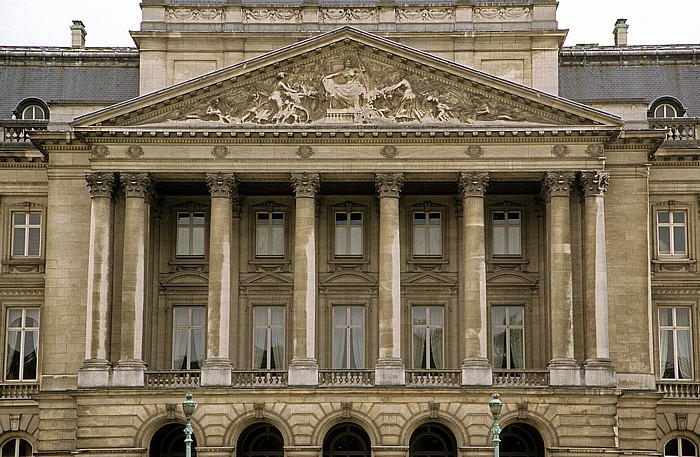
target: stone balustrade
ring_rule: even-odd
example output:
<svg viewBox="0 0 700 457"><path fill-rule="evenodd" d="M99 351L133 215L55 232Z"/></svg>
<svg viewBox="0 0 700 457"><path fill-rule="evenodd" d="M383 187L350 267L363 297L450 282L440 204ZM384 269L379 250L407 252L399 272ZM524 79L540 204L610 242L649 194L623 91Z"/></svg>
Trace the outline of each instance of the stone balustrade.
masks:
<svg viewBox="0 0 700 457"><path fill-rule="evenodd" d="M325 370L321 369L319 372L319 386L336 387L359 386L370 386L374 385L374 370L366 369L342 370L344 369Z"/></svg>
<svg viewBox="0 0 700 457"><path fill-rule="evenodd" d="M36 130L47 130L48 120L35 120L13 119L5 119L0 121L0 142L7 142L16 143L29 142L30 132Z"/></svg>
<svg viewBox="0 0 700 457"><path fill-rule="evenodd" d="M667 147L700 147L700 118L696 117L689 117L687 118L655 118L649 120L649 126L653 129L665 129L667 132L666 139L662 146Z"/></svg>
<svg viewBox="0 0 700 457"><path fill-rule="evenodd" d="M657 392L663 394L666 399L688 399L693 398L695 399L700 398L700 383L686 382L657 382Z"/></svg>
<svg viewBox="0 0 700 457"><path fill-rule="evenodd" d="M37 394L39 391L39 384L37 383L29 384L23 383L21 384L10 384L0 385L0 399L30 399L33 394Z"/></svg>
<svg viewBox="0 0 700 457"><path fill-rule="evenodd" d="M198 387L200 383L200 370L171 370L169 371L146 371L145 376L145 387L150 388L175 388Z"/></svg>
<svg viewBox="0 0 700 457"><path fill-rule="evenodd" d="M520 388L545 387L549 385L549 372L545 370L508 369L510 370L494 370L493 375L493 387L516 387Z"/></svg>

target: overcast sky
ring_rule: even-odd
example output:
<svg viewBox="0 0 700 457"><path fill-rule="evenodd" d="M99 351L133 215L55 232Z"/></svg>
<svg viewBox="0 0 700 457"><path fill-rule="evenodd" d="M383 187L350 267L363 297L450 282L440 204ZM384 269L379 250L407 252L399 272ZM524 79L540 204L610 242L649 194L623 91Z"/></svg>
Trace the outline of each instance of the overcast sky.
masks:
<svg viewBox="0 0 700 457"><path fill-rule="evenodd" d="M70 26L75 18L84 21L88 33L87 46L135 46L128 31L138 29L140 20L139 0L0 0L0 45L70 46ZM626 18L630 26L628 40L629 45L654 44L700 44L700 0L559 0L558 18L560 28L570 30L565 44L569 46L581 43L613 44L612 29L617 18Z"/></svg>

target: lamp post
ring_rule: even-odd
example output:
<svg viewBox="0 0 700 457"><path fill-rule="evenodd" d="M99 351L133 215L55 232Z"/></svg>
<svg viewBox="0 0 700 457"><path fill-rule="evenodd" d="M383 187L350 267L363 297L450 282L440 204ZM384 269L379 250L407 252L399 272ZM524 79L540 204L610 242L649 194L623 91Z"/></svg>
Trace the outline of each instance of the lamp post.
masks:
<svg viewBox="0 0 700 457"><path fill-rule="evenodd" d="M493 439L494 453L494 457L499 457L500 448L500 435L501 429L499 424L499 420L501 412L503 405L499 398L499 394L495 392L492 394L492 398L489 402L489 409L491 414L493 418L493 425L492 429Z"/></svg>
<svg viewBox="0 0 700 457"><path fill-rule="evenodd" d="M186 419L186 426L184 430L185 434L186 457L191 457L191 448L193 440L192 438L193 430L191 424L191 420L197 405L193 400L193 395L190 393L186 393L186 400L182 403L183 411L185 415Z"/></svg>

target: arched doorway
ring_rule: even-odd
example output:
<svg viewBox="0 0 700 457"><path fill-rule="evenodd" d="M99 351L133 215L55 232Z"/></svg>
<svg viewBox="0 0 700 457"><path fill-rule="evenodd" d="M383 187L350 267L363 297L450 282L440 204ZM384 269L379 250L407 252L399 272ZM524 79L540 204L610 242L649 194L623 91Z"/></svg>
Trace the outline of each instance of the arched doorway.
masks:
<svg viewBox="0 0 700 457"><path fill-rule="evenodd" d="M259 423L247 427L242 433L239 439L237 449L237 457L282 457L284 444L282 436L278 429L270 424L263 423Z"/></svg>
<svg viewBox="0 0 700 457"><path fill-rule="evenodd" d="M325 437L323 447L323 457L370 457L371 449L371 443L368 435L363 429L356 425L351 423L342 423L332 428Z"/></svg>
<svg viewBox="0 0 700 457"><path fill-rule="evenodd" d="M451 431L441 424L433 423L428 423L419 428L411 435L409 457L456 457L456 441Z"/></svg>
<svg viewBox="0 0 700 457"><path fill-rule="evenodd" d="M541 436L537 430L529 424L521 423L509 424L504 428L501 434L500 454L504 457L544 457L544 442Z"/></svg>
<svg viewBox="0 0 700 457"><path fill-rule="evenodd" d="M185 457L185 435L184 430L185 426L179 423L171 423L163 426L155 433L151 441L149 452L149 457ZM196 438L192 436L193 441L192 446L192 457L196 456Z"/></svg>

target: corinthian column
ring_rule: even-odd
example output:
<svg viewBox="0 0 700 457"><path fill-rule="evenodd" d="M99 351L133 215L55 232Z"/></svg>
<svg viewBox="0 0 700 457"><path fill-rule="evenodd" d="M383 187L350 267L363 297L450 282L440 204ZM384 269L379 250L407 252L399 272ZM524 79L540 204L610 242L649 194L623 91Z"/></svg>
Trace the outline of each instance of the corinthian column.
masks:
<svg viewBox="0 0 700 457"><path fill-rule="evenodd" d="M152 181L149 173L127 173L120 176L121 182L125 192L125 204L122 291L121 318L121 357L114 371L114 386L135 387L144 385L145 365L143 361L143 324L146 290L146 267L147 243L149 230L150 202L152 195Z"/></svg>
<svg viewBox="0 0 700 457"><path fill-rule="evenodd" d="M460 173L458 184L463 207L463 220L461 245L460 284L462 288L463 309L465 316L464 340L465 356L462 365L462 385L492 385L492 368L487 355L487 321L485 247L484 196L489 174L480 172Z"/></svg>
<svg viewBox="0 0 700 457"><path fill-rule="evenodd" d="M231 364L229 356L229 325L231 313L231 252L232 198L236 197L237 183L234 174L207 174L206 180L211 196L211 207L209 253L209 279L207 313L207 339L206 358L202 367L201 382L203 386L231 386Z"/></svg>
<svg viewBox="0 0 700 457"><path fill-rule="evenodd" d="M615 376L609 355L608 336L608 298L607 283L604 196L608 186L609 176L608 172L583 172L580 177L584 195L583 235L584 295L586 333L586 359L583 364L585 385L594 386L612 386L615 382Z"/></svg>
<svg viewBox="0 0 700 457"><path fill-rule="evenodd" d="M89 242L87 290L86 339L86 358L78 374L78 387L100 387L109 385L109 372L111 365L109 361L111 321L112 277L112 242L113 238L112 199L115 177L113 173L99 173L86 174L86 180L91 196L91 212Z"/></svg>
<svg viewBox="0 0 700 457"><path fill-rule="evenodd" d="M320 184L320 176L315 173L293 173L290 178L296 199L294 247L294 274L293 319L293 357L289 367L288 378L289 385L318 385L318 364L315 358L315 335L316 295L317 291L316 274L315 204L315 200Z"/></svg>
<svg viewBox="0 0 700 457"><path fill-rule="evenodd" d="M574 173L566 172L546 173L543 186L547 205L547 230L549 241L548 258L549 276L549 293L551 320L552 359L549 364L551 385L580 385L580 371L574 356L572 270L571 245L570 196L571 186L575 177Z"/></svg>
<svg viewBox="0 0 700 457"><path fill-rule="evenodd" d="M399 196L405 179L403 173L376 173L375 178L375 184L380 200L379 247L378 303L379 315L379 356L375 368L375 384L380 385L405 385L405 366L401 358L401 314L400 291L400 236Z"/></svg>

